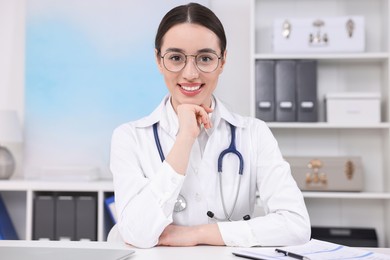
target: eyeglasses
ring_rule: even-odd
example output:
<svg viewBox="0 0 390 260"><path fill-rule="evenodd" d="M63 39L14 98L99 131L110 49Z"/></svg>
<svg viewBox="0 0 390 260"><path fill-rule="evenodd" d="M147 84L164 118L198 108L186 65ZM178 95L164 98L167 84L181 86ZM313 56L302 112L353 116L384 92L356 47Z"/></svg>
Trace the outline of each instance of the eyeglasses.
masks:
<svg viewBox="0 0 390 260"><path fill-rule="evenodd" d="M195 64L198 69L203 72L208 73L215 71L218 67L221 57L216 54L212 52L203 52L196 55L187 55L180 52L166 52L163 56L159 56L162 58L164 67L171 72L178 72L182 70L186 66L187 62L187 57L189 56L194 57Z"/></svg>

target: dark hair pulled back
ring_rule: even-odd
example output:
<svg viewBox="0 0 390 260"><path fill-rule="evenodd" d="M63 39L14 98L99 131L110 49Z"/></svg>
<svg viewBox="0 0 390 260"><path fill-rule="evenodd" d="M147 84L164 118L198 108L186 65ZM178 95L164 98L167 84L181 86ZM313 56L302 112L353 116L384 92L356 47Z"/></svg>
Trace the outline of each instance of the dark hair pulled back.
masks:
<svg viewBox="0 0 390 260"><path fill-rule="evenodd" d="M218 17L208 8L204 6L197 3L188 3L190 4L182 5L178 6L170 10L162 19L158 28L155 39L155 49L157 50L157 54L161 54L161 48L164 36L169 29L176 25L186 23L198 24L207 28L216 34L219 39L221 51L221 55L225 52L227 43L225 32L222 24Z"/></svg>

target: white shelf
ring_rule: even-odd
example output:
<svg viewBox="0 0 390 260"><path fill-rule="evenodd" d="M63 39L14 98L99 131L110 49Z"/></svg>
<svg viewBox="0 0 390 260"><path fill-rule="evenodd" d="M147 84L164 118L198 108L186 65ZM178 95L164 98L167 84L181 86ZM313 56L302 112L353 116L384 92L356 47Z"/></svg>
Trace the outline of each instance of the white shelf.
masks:
<svg viewBox="0 0 390 260"><path fill-rule="evenodd" d="M389 54L386 52L380 52L374 53L367 52L363 53L303 53L301 54L297 53L291 54L285 53L287 54L273 53L255 54L253 59L260 60L264 60L271 59L275 60L286 59L304 59L327 60L360 61L364 62L365 61L385 61L389 58Z"/></svg>
<svg viewBox="0 0 390 260"><path fill-rule="evenodd" d="M112 181L108 180L90 181L92 182L82 181L84 182L74 181L53 181L31 180L0 180L0 191L67 191L71 192L75 191L95 192L101 191L105 192L109 192L113 191L113 186Z"/></svg>
<svg viewBox="0 0 390 260"><path fill-rule="evenodd" d="M383 129L387 130L390 129L390 123L366 124L339 124L323 122L306 123L288 122L270 122L266 124L271 128L277 129L278 128L309 129L352 129L350 130L359 129Z"/></svg>
<svg viewBox="0 0 390 260"><path fill-rule="evenodd" d="M18 219L20 223L17 229L20 239L31 240L33 236L33 222L34 202L35 194L41 192L63 192L82 193L86 192L96 194L97 202L97 240L101 242L105 240L109 231L109 227L104 210L104 199L113 192L113 185L112 180L80 181L52 181L36 180L13 179L9 180L0 180L0 193L12 198L13 203L8 205L11 217L14 219ZM14 194L11 196L8 194Z"/></svg>
<svg viewBox="0 0 390 260"><path fill-rule="evenodd" d="M113 191L113 186L111 180L101 180L88 182L86 181L55 181L33 180L27 180L20 179L16 180L0 180L0 191L71 191L87 191L85 192L94 191L99 191L108 192Z"/></svg>
<svg viewBox="0 0 390 260"><path fill-rule="evenodd" d="M303 192L304 197L307 198L331 199L365 199L384 200L390 200L390 193L370 192Z"/></svg>
<svg viewBox="0 0 390 260"><path fill-rule="evenodd" d="M314 1L300 0L252 0L251 5L252 12L250 33L251 37L251 90L251 115L256 117L256 78L255 63L261 60L317 60L317 82L318 122L267 122L276 138L283 155L308 156L312 157L350 155L362 157L364 171L364 192L336 192L316 191L303 193L313 225L373 227L377 230L379 242L382 247L390 247L390 225L388 221L390 214L390 70L390 31L389 26L390 0L318 0ZM274 53L273 48L273 23L276 18L297 17L316 17L345 16L360 15L365 17L365 52L357 53ZM383 122L372 124L336 124L326 122L326 104L324 98L327 93L336 93L338 92L375 92L381 94L381 118Z"/></svg>

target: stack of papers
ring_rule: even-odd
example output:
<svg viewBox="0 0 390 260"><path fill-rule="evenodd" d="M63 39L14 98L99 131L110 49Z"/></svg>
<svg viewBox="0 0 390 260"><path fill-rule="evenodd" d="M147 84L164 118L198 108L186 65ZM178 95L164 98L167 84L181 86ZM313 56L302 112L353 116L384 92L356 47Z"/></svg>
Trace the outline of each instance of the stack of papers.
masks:
<svg viewBox="0 0 390 260"><path fill-rule="evenodd" d="M360 249L323 241L314 239L303 245L296 246L280 247L279 249L293 254L293 256L287 256L282 253L276 252L275 248L254 248L242 249L232 252L234 255L251 259L263 260L288 259L316 260L355 259L364 260L368 259L373 260L389 260L390 256L365 250Z"/></svg>

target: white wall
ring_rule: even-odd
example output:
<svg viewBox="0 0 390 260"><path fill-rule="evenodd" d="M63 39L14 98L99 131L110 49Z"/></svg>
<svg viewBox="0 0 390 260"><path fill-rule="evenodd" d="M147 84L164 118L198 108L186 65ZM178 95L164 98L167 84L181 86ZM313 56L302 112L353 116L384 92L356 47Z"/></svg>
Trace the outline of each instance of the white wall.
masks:
<svg viewBox="0 0 390 260"><path fill-rule="evenodd" d="M227 48L228 50L227 63L224 71L220 79L220 83L216 91L217 96L227 103L228 106L234 111L243 115L250 115L250 40L250 0L211 0L211 7L221 20L225 28L228 44Z"/></svg>
<svg viewBox="0 0 390 260"><path fill-rule="evenodd" d="M20 119L23 120L24 110L24 59L25 25L25 0L0 0L0 109L9 109L18 110Z"/></svg>
<svg viewBox="0 0 390 260"><path fill-rule="evenodd" d="M25 0L0 0L0 110L17 110L21 125L23 125L24 111L24 56L25 50L24 46L25 38ZM16 167L14 177L22 175L23 149L23 144L5 144L14 156L16 161Z"/></svg>

